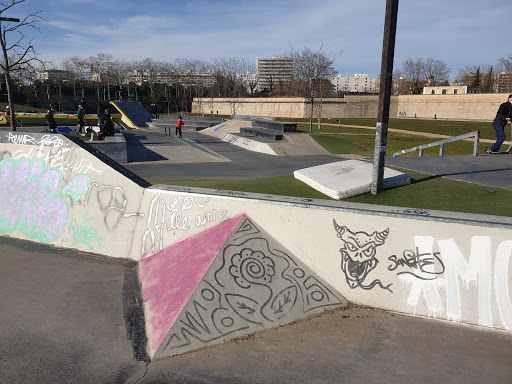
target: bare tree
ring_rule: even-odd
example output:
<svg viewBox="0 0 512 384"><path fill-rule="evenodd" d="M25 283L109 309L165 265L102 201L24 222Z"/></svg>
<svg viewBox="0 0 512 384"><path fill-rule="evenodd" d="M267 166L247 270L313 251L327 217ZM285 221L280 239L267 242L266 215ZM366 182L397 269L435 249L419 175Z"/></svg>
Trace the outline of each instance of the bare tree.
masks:
<svg viewBox="0 0 512 384"><path fill-rule="evenodd" d="M457 81L461 84L466 85L471 89L471 92L492 92L493 88L494 79L493 70L493 66L484 64L478 65L467 66L463 69L459 69L457 77Z"/></svg>
<svg viewBox="0 0 512 384"><path fill-rule="evenodd" d="M335 60L339 54L326 54L322 51L324 46L322 43L319 48L315 50L307 47L301 51L297 51L292 48L288 56L294 60L294 78L298 81L299 91L303 97L307 98L311 104L310 121L310 132L312 132L312 122L315 105L315 100L319 98L319 105L317 106L318 116L318 128L320 131L321 123L322 97L324 89L322 85L324 79L333 75L335 71L333 65Z"/></svg>
<svg viewBox="0 0 512 384"><path fill-rule="evenodd" d="M497 66L498 71L503 72L512 72L512 54L511 54L507 57L503 57L498 59L498 68Z"/></svg>
<svg viewBox="0 0 512 384"><path fill-rule="evenodd" d="M429 57L430 58L418 58L414 59L410 58L404 61L401 68L397 72L397 76L404 78L399 81L399 89L400 93L407 93L414 94L421 93L421 89L420 82L425 82L429 81L433 84L440 82L444 82L448 80L450 71L446 63L440 60Z"/></svg>
<svg viewBox="0 0 512 384"><path fill-rule="evenodd" d="M16 130L16 122L12 94L10 87L12 73L21 70L26 67L32 67L32 63L38 60L33 44L33 39L27 42L23 30L29 28L39 30L38 25L39 21L46 21L40 16L41 10L28 15L15 24L5 23L0 27L0 43L2 47L3 59L0 63L0 67L4 72L11 118L10 124L12 132ZM0 15L14 7L18 4L22 3L26 0L12 0L7 2L0 1Z"/></svg>

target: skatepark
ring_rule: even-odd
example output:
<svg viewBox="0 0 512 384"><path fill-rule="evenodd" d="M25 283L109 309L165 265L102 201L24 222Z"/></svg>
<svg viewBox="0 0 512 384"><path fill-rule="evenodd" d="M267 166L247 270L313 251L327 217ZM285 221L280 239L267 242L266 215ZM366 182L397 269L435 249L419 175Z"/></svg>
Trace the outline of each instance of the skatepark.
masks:
<svg viewBox="0 0 512 384"><path fill-rule="evenodd" d="M4 342L2 368L10 382L47 381L116 382L334 382L425 381L508 382L512 377L509 365L512 318L511 290L512 220L509 216L492 216L390 207L219 190L148 184L145 178L243 178L273 176L347 160L318 150L302 155L285 155L287 145L265 145L275 153L247 150L251 139L241 146L201 132L185 131L181 140L160 127L125 132L127 163L120 164L78 140L59 135L19 132L0 132L0 188L3 271L2 338ZM462 161L447 156L442 166L437 158L429 165L414 158L390 159L388 163L411 169L430 167L445 176L511 190L511 156L480 156Z"/></svg>

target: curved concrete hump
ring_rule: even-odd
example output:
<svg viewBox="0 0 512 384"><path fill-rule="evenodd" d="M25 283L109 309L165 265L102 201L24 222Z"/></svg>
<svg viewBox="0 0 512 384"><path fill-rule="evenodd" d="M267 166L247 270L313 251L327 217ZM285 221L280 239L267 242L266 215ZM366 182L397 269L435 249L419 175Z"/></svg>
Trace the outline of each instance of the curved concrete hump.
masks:
<svg viewBox="0 0 512 384"><path fill-rule="evenodd" d="M247 216L240 215L202 232L140 261L139 270L144 305L149 354L154 359L168 357L292 322L323 311L346 305L346 300Z"/></svg>

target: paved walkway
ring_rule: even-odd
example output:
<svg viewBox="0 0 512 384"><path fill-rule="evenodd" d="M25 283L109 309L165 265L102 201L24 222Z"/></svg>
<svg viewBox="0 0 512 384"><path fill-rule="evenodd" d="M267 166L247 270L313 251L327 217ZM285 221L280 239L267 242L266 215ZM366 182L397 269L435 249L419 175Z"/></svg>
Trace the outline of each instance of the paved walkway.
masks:
<svg viewBox="0 0 512 384"><path fill-rule="evenodd" d="M124 133L129 145L128 157L130 162L124 165L133 172L144 178L218 178L222 179L257 178L292 174L294 170L340 161L342 157L334 155L286 156L275 156L248 151L220 140L220 139L191 131L184 131L182 139L153 130ZM442 156L408 157L386 158L386 165L392 165L437 176L475 183L487 186L512 190L512 153L510 154L469 156Z"/></svg>
<svg viewBox="0 0 512 384"><path fill-rule="evenodd" d="M500 384L512 382L512 334L473 327L451 322L410 317L357 307L335 311L287 326L259 333L254 336L148 364L135 357L132 341L136 336L137 319L129 309L135 286L133 262L108 259L73 250L58 249L42 244L0 237L2 264L0 271L0 382L5 383L175 383L188 384L211 383L283 384L312 383L473 383Z"/></svg>

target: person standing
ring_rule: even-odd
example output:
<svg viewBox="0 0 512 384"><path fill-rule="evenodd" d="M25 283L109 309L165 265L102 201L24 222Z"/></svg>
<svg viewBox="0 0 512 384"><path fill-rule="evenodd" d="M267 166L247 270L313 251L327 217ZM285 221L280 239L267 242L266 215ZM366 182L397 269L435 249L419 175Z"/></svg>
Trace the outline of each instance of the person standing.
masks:
<svg viewBox="0 0 512 384"><path fill-rule="evenodd" d="M84 97L83 96L80 100L79 105L81 105L84 111L85 114L86 112L87 103L86 101Z"/></svg>
<svg viewBox="0 0 512 384"><path fill-rule="evenodd" d="M5 114L7 118L9 124L10 126L11 119L11 115L10 106L8 105L6 106L6 110Z"/></svg>
<svg viewBox="0 0 512 384"><path fill-rule="evenodd" d="M156 103L152 103L151 106L153 116L154 114L155 119L159 119L157 106Z"/></svg>
<svg viewBox="0 0 512 384"><path fill-rule="evenodd" d="M495 143L489 148L487 148L485 152L488 154L497 154L503 142L505 141L506 137L504 130L507 123L511 121L512 109L512 94L509 94L507 102L501 104L499 108L496 116L493 122L493 127L496 133L497 139Z"/></svg>
<svg viewBox="0 0 512 384"><path fill-rule="evenodd" d="M79 105L77 112L77 116L79 123L79 129L78 134L82 134L83 133L82 130L84 129L85 125L85 114L84 109L82 105Z"/></svg>
<svg viewBox="0 0 512 384"><path fill-rule="evenodd" d="M182 138L182 128L185 124L183 123L182 116L179 116L178 120L176 122L176 134L177 136L179 132L179 138Z"/></svg>
<svg viewBox="0 0 512 384"><path fill-rule="evenodd" d="M103 111L101 104L98 104L97 113L98 124L99 128L101 126L101 122Z"/></svg>
<svg viewBox="0 0 512 384"><path fill-rule="evenodd" d="M48 125L49 126L49 130L53 133L57 133L57 125L54 117L55 113L55 110L53 104L51 104L50 103L49 108L45 117Z"/></svg>

